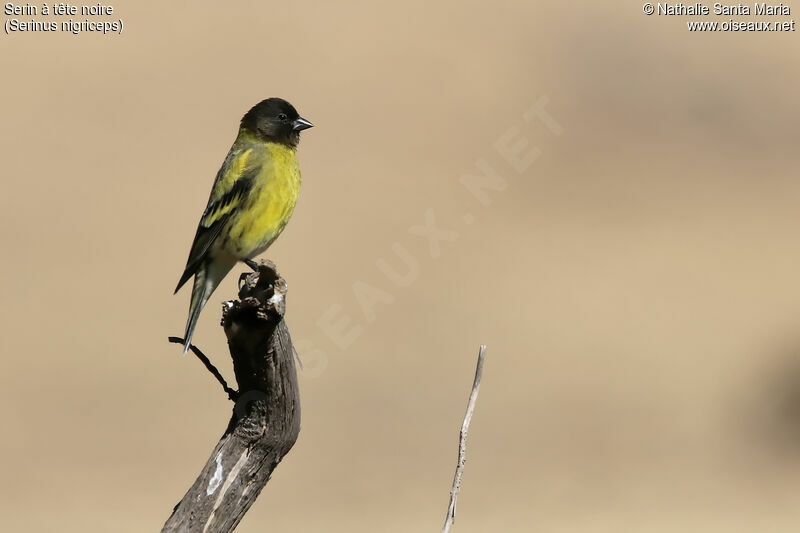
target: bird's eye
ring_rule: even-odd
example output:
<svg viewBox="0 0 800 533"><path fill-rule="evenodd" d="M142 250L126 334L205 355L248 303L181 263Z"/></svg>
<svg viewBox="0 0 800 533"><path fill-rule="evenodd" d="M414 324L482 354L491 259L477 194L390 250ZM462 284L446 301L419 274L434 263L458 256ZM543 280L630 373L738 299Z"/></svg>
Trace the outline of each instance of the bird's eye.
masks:
<svg viewBox="0 0 800 533"><path fill-rule="evenodd" d="M282 113L280 114L279 114L277 118L282 122L286 122L288 117L287 116L286 114Z"/></svg>

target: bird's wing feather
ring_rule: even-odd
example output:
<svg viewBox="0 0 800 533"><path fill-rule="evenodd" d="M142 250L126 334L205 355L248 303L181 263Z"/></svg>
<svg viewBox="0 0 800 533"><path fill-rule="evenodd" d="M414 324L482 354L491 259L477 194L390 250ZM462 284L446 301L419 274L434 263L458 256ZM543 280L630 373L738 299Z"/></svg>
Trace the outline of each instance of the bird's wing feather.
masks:
<svg viewBox="0 0 800 533"><path fill-rule="evenodd" d="M220 234L230 218L242 204L252 188L255 178L261 170L263 162L260 158L254 157L252 148L241 151L231 151L217 174L207 206L201 218L191 249L185 270L176 288L175 293L195 274L203 262L209 250Z"/></svg>

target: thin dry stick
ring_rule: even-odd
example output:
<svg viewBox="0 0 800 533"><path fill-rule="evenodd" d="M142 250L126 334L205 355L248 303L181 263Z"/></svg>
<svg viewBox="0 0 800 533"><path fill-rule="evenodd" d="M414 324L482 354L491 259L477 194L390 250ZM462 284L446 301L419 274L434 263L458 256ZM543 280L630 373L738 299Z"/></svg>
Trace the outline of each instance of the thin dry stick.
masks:
<svg viewBox="0 0 800 533"><path fill-rule="evenodd" d="M194 344L190 344L190 349L198 358L202 362L206 368L217 380L219 382L231 401L237 402L239 392L229 387L227 383L217 368L213 365L208 357L198 348ZM170 343L180 344L184 344L184 339L180 337L172 336L167 338Z"/></svg>
<svg viewBox="0 0 800 533"><path fill-rule="evenodd" d="M466 460L466 442L468 430L475 407L479 391L485 354L486 346L481 344L479 352L475 376L471 392L469 398L466 413L462 424L459 439L458 461L453 483L450 493L450 500L445 522L441 533L448 533L450 530L455 519L457 498L460 488L463 471Z"/></svg>

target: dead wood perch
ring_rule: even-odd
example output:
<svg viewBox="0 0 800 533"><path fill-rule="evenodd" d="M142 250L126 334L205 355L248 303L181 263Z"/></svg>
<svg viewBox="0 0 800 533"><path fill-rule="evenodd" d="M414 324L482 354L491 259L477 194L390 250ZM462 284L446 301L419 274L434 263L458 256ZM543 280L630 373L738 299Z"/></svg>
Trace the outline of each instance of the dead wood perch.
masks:
<svg viewBox="0 0 800 533"><path fill-rule="evenodd" d="M295 443L300 429L300 403L293 347L284 319L287 284L277 273L271 261L258 264L258 271L247 275L239 291L239 301L227 302L223 312L222 324L227 337L238 387L237 398L229 424L195 482L175 508L161 532L204 533L232 532L268 481L273 470Z"/></svg>

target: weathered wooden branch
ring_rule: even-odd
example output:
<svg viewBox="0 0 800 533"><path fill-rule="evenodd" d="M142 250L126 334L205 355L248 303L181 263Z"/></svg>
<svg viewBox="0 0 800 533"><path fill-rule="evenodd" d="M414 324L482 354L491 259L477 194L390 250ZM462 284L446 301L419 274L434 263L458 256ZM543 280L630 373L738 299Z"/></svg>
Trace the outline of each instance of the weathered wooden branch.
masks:
<svg viewBox="0 0 800 533"><path fill-rule="evenodd" d="M473 384L469 398L466 412L459 435L458 460L450 495L450 499L444 525L442 531L444 533L449 533L450 530L455 520L457 499L460 489L463 472L466 461L466 441L469 428L474 411L479 391L482 375L483 365L485 357L486 345L481 345L478 356L478 360Z"/></svg>
<svg viewBox="0 0 800 533"><path fill-rule="evenodd" d="M258 271L245 276L239 292L239 300L226 303L223 313L222 324L227 337L238 387L233 414L228 426L196 480L181 501L176 506L161 532L204 533L232 532L267 483L273 470L295 443L300 429L300 402L293 346L284 319L287 284L277 273L272 262L258 264Z"/></svg>

